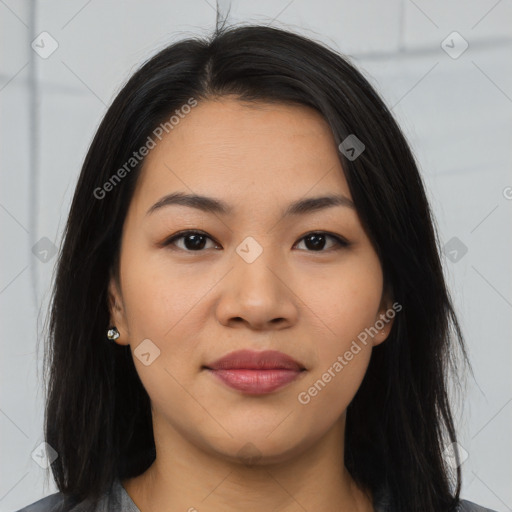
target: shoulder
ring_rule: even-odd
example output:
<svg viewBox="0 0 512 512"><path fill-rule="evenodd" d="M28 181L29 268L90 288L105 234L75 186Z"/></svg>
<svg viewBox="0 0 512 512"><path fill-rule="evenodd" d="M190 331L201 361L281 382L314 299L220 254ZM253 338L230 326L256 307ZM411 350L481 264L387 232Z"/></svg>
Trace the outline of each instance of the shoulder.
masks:
<svg viewBox="0 0 512 512"><path fill-rule="evenodd" d="M376 512L392 512L397 509L392 502L391 496L388 490L385 487L374 494L374 507ZM496 512L495 510L484 507L470 501L462 499L460 499L455 512Z"/></svg>
<svg viewBox="0 0 512 512"><path fill-rule="evenodd" d="M465 500L461 500L459 504L458 512L496 512L496 511L481 506L472 502Z"/></svg>
<svg viewBox="0 0 512 512"><path fill-rule="evenodd" d="M39 500L15 512L103 512L112 509L108 506L109 504L109 495L102 497L96 504L92 504L89 500L82 501L78 503L76 501L72 501L60 491Z"/></svg>
<svg viewBox="0 0 512 512"><path fill-rule="evenodd" d="M96 503L86 500L79 503L72 502L63 493L59 492L52 494L15 512L140 512L125 490L120 481L117 478L108 492L104 493Z"/></svg>
<svg viewBox="0 0 512 512"><path fill-rule="evenodd" d="M62 493L58 492L41 499L15 512L51 512L64 511L65 499Z"/></svg>

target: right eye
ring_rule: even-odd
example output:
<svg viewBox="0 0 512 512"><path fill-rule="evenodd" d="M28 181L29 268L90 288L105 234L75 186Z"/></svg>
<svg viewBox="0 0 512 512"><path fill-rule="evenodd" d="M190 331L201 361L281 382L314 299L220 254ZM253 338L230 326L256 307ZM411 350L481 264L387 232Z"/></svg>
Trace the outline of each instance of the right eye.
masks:
<svg viewBox="0 0 512 512"><path fill-rule="evenodd" d="M163 242L162 246L169 246L173 245L172 249L176 248L188 252L201 252L205 247L207 239L216 243L216 247L219 247L217 243L208 235L202 231L188 230L174 234ZM183 240L182 246L177 245L177 240Z"/></svg>

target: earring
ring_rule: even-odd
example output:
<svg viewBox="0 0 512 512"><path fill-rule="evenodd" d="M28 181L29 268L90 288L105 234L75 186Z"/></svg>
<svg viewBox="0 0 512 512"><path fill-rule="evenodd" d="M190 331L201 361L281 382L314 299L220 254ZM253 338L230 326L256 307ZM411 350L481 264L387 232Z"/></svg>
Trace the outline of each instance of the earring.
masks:
<svg viewBox="0 0 512 512"><path fill-rule="evenodd" d="M109 328L107 332L107 338L112 341L113 341L117 340L120 336L120 334L117 328L115 326L110 328Z"/></svg>

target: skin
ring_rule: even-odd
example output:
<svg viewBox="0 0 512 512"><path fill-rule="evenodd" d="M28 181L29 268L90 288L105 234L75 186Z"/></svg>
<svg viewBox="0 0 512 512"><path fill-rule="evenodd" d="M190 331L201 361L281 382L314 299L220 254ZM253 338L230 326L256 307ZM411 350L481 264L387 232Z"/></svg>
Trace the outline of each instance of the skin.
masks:
<svg viewBox="0 0 512 512"><path fill-rule="evenodd" d="M148 367L134 356L135 367L151 400L157 458L143 475L121 482L141 512L162 510L235 511L372 511L371 494L357 487L343 464L346 409L359 387L369 364L372 348L387 338L393 322L390 320L306 406L298 401L299 392L307 391L367 327L372 326L393 303L384 292L381 264L354 208L336 206L283 219L280 213L294 200L337 193L352 199L330 128L320 114L307 106L243 103L232 97L200 102L147 156L123 227L120 264L120 282L110 279L111 320L121 333L117 343L130 346L132 353L144 339L150 339L161 353ZM267 395L253 396L231 389L201 367L240 348L282 350L307 368L296 381ZM182 205L171 205L146 213L162 196L178 191L220 198L234 208L229 215L208 213ZM186 229L204 231L209 237L199 251L184 237L169 246L160 246L169 236ZM345 238L351 246L338 248L334 239L325 237L325 246L318 249L304 237L313 231L327 231ZM248 263L235 250L250 235L264 250L255 261ZM251 464L244 453L256 456Z"/></svg>

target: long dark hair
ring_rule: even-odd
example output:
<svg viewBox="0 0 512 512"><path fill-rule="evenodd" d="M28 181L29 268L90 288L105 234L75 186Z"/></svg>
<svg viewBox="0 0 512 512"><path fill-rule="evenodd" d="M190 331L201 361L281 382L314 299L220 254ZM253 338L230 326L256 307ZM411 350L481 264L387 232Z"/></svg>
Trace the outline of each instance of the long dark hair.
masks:
<svg viewBox="0 0 512 512"><path fill-rule="evenodd" d="M104 186L147 141L156 128L192 97L198 102L230 94L246 102L258 101L309 105L321 113L331 128L337 145L352 133L366 145L363 153L355 159L339 155L358 214L380 259L386 288L403 309L396 317L389 338L374 349L364 381L348 408L344 462L355 481L368 490L387 489L396 511L450 511L458 504L461 481L461 470L452 471L442 457L445 446L457 440L448 395L448 377L455 366L455 352L467 363L464 341L444 279L440 257L441 247L417 165L405 138L387 107L361 73L345 58L320 43L288 31L265 26L241 26L217 29L211 37L182 40L165 48L149 60L128 80L104 116L85 158L72 203L59 258L52 300L45 358L47 397L45 420L46 441L59 453L50 468L60 491L76 500L95 499L110 488L115 478L124 479L141 474L153 463L155 452L149 398L138 377L129 348L105 341L105 333L110 321L107 286L111 275L118 279L118 261L122 228L143 159L110 187ZM98 188L109 189L107 197L99 198Z"/></svg>

